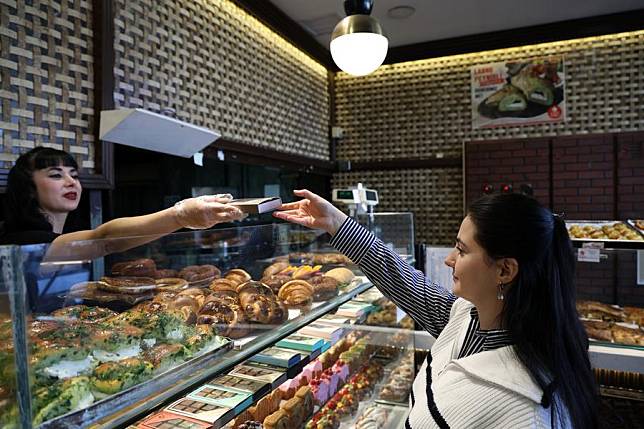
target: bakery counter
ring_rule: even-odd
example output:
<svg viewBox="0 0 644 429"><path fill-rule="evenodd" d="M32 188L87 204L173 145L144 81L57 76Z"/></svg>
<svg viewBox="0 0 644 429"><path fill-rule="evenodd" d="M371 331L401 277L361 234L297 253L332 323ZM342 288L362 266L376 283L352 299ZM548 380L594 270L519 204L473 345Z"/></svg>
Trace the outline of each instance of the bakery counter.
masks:
<svg viewBox="0 0 644 429"><path fill-rule="evenodd" d="M376 290L371 287L339 307L335 313L326 313L316 320L273 344L258 340L243 346L234 359L236 365L221 369L220 375L206 380L204 385L194 384L191 388L160 402L149 414L129 423L128 428L146 428L161 424L192 424L200 428L305 428L339 428L396 427L405 420L411 387L415 374L416 332L400 326L409 326L408 322L391 320L388 316L392 305ZM362 312L355 312L357 303L368 304L370 308ZM323 306L318 306L319 313L324 313ZM254 346L252 352L245 346ZM377 323L373 327L364 323Z"/></svg>

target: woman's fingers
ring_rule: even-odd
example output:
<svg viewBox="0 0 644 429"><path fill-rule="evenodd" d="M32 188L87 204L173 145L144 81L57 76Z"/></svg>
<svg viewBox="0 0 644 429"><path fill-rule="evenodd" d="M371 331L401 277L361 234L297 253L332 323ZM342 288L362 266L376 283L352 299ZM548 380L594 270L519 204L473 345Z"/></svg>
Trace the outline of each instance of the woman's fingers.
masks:
<svg viewBox="0 0 644 429"><path fill-rule="evenodd" d="M302 200L298 201L289 203L285 203L280 206L279 210L283 211L286 210L290 210L294 209L299 208L303 205L308 203L308 200Z"/></svg>

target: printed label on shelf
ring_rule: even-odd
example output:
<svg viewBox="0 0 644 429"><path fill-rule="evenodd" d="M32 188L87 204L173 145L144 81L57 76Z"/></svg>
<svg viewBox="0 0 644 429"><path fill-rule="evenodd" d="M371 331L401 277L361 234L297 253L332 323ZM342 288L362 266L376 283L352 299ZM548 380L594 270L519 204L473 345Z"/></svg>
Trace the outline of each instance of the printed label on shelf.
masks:
<svg viewBox="0 0 644 429"><path fill-rule="evenodd" d="M603 241L601 242L586 242L582 243L582 248L591 248L604 249L604 243Z"/></svg>
<svg viewBox="0 0 644 429"><path fill-rule="evenodd" d="M579 248L578 251L578 255L577 259L581 262L591 262L600 263L600 249L596 248Z"/></svg>

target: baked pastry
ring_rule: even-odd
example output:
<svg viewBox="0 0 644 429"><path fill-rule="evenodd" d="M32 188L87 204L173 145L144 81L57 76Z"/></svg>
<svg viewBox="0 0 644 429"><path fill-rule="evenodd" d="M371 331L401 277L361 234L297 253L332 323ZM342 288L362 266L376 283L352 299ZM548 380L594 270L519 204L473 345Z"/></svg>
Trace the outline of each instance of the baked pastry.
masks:
<svg viewBox="0 0 644 429"><path fill-rule="evenodd" d="M238 306L227 303L215 298L206 301L198 313L197 324L205 324L212 325L216 332L220 335L232 338L240 338L248 332L247 322L242 311Z"/></svg>
<svg viewBox="0 0 644 429"><path fill-rule="evenodd" d="M276 296L280 289L284 284L292 279L290 275L284 274L277 274L267 277L263 277L260 281L270 287Z"/></svg>
<svg viewBox="0 0 644 429"><path fill-rule="evenodd" d="M252 278L249 273L242 269L233 269L226 273L225 278L230 280L239 285L247 282L253 279Z"/></svg>
<svg viewBox="0 0 644 429"><path fill-rule="evenodd" d="M106 276L101 278L99 282L96 282L99 289L112 293L135 294L142 294L153 290L157 287L155 279L148 277L108 277Z"/></svg>
<svg viewBox="0 0 644 429"><path fill-rule="evenodd" d="M109 318L116 315L117 313L109 309L96 306L77 305L75 306L71 306L56 310L50 314L51 316L59 318L84 321L89 322L98 322Z"/></svg>
<svg viewBox="0 0 644 429"><path fill-rule="evenodd" d="M615 342L618 343L630 345L644 346L644 333L639 329L635 329L617 325L615 325L610 328Z"/></svg>
<svg viewBox="0 0 644 429"><path fill-rule="evenodd" d="M272 264L266 268L263 272L262 278L263 277L270 277L274 275L278 274L283 271L289 267L289 263L286 261L281 261Z"/></svg>
<svg viewBox="0 0 644 429"><path fill-rule="evenodd" d="M260 282L254 281L249 281L238 286L237 291L240 305L245 314L246 318L251 321L261 323L270 323L274 317L271 311L276 300L272 290L267 286Z"/></svg>
<svg viewBox="0 0 644 429"><path fill-rule="evenodd" d="M238 285L235 281L225 278L219 278L214 280L209 286L209 289L213 291L226 290L235 292Z"/></svg>
<svg viewBox="0 0 644 429"><path fill-rule="evenodd" d="M630 322L638 324L642 329L644 326L644 308L632 307L626 306L623 308L625 315L625 319Z"/></svg>
<svg viewBox="0 0 644 429"><path fill-rule="evenodd" d="M159 292L154 296L153 301L156 302L165 302L170 300L174 298L178 293L177 291L169 290L164 290Z"/></svg>
<svg viewBox="0 0 644 429"><path fill-rule="evenodd" d="M263 423L265 429L290 429L290 419L288 415L282 410L278 410L265 418Z"/></svg>
<svg viewBox="0 0 644 429"><path fill-rule="evenodd" d="M186 279L175 277L166 277L162 278L156 278L157 291L171 290L178 291L188 287L188 283Z"/></svg>
<svg viewBox="0 0 644 429"><path fill-rule="evenodd" d="M159 344L143 352L143 356L144 360L150 363L154 366L155 371L161 371L184 361L190 354L188 350L182 344Z"/></svg>
<svg viewBox="0 0 644 429"><path fill-rule="evenodd" d="M323 275L319 275L309 278L308 283L314 288L313 299L315 301L324 301L336 296L338 291L339 282L334 278L329 276Z"/></svg>
<svg viewBox="0 0 644 429"><path fill-rule="evenodd" d="M302 402L302 407L304 419L305 420L309 418L312 415L314 407L313 396L310 387L304 386L298 389L295 395L295 397L299 398Z"/></svg>
<svg viewBox="0 0 644 429"><path fill-rule="evenodd" d="M314 289L309 283L303 280L291 280L283 285L280 289L278 296L287 306L296 307L302 307L309 306L312 302Z"/></svg>
<svg viewBox="0 0 644 429"><path fill-rule="evenodd" d="M347 268L339 267L340 268L335 268L326 272L325 276L331 277L337 280L340 285L344 285L348 284L352 281L355 276L353 272Z"/></svg>
<svg viewBox="0 0 644 429"><path fill-rule="evenodd" d="M292 279L308 279L312 277L315 273L319 271L322 267L321 265L312 266L308 265L304 265L297 267L291 274Z"/></svg>
<svg viewBox="0 0 644 429"><path fill-rule="evenodd" d="M290 422L290 427L300 427L304 421L304 411L302 405L302 399L294 397L287 401L282 405L281 410L285 412L289 416Z"/></svg>
<svg viewBox="0 0 644 429"><path fill-rule="evenodd" d="M127 358L116 362L107 362L100 365L95 368L91 380L92 388L103 394L112 394L128 388L143 381L151 376L153 368L152 364L143 360L136 358Z"/></svg>
<svg viewBox="0 0 644 429"><path fill-rule="evenodd" d="M624 312L621 309L595 301L577 301L576 306L581 317L592 319L596 319L608 321L620 321L624 320L625 316Z"/></svg>
<svg viewBox="0 0 644 429"><path fill-rule="evenodd" d="M156 265L153 259L146 258L142 258L134 260L116 263L112 267L111 272L113 276L148 277L155 277L156 273Z"/></svg>
<svg viewBox="0 0 644 429"><path fill-rule="evenodd" d="M174 278L178 277L178 271L173 269L157 269L155 273L154 277L158 279L167 278Z"/></svg>
<svg viewBox="0 0 644 429"><path fill-rule="evenodd" d="M215 265L192 265L184 268L178 273L178 277L182 278L188 281L191 285L196 286L211 282L213 279L221 276L221 272Z"/></svg>

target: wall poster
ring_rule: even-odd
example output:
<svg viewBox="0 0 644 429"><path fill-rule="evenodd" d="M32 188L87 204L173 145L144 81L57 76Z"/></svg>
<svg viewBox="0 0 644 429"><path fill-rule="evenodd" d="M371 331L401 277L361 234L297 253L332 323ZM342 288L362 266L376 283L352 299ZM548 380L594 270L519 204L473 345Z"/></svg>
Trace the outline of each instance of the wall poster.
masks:
<svg viewBox="0 0 644 429"><path fill-rule="evenodd" d="M531 59L520 62L501 62L478 65L471 68L471 92L473 129L503 126L513 126L540 123L564 122L566 114L564 61L562 56Z"/></svg>

